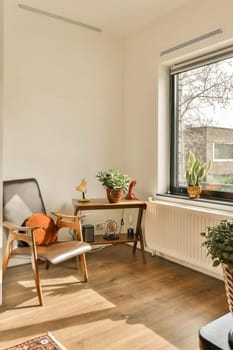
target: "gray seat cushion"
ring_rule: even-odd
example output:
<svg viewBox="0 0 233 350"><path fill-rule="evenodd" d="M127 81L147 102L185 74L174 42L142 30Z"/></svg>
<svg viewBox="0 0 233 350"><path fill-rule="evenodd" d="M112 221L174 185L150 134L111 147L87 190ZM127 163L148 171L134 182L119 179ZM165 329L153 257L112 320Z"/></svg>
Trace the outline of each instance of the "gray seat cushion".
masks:
<svg viewBox="0 0 233 350"><path fill-rule="evenodd" d="M77 256L77 255L85 253L91 250L91 246L88 243L76 241L66 241L64 242L59 242L52 244L48 246L37 246L37 254L39 259L46 260L53 264L57 264L64 261L72 258ZM13 250L12 254L15 255L30 255L30 248L28 247L23 247L21 248L17 248Z"/></svg>

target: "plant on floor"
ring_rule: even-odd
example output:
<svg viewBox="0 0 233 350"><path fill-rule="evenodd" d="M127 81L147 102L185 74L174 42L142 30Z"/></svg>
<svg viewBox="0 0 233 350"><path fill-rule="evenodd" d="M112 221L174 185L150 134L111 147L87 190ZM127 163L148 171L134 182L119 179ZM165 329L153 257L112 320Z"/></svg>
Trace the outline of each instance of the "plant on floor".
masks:
<svg viewBox="0 0 233 350"><path fill-rule="evenodd" d="M206 228L208 229L204 232L201 232L201 236L205 238L205 240L202 245L207 248L207 255L209 255L213 261L213 266L217 266L222 263L227 265L230 270L233 270L233 220L223 220L214 226Z"/></svg>
<svg viewBox="0 0 233 350"><path fill-rule="evenodd" d="M229 310L233 316L233 220L222 220L217 224L211 227L207 227L207 229L205 232L201 232L201 236L205 238L201 246L205 246L207 249L207 255L211 258L213 262L213 266L217 266L222 265L224 281L226 294ZM231 343L231 348L233 348L233 329L230 329L228 336L230 345Z"/></svg>

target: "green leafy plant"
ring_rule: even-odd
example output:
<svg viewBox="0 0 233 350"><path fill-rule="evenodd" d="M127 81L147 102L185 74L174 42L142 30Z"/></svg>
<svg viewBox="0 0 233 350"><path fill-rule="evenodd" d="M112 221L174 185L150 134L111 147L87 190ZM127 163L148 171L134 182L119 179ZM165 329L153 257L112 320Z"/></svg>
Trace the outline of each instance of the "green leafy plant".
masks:
<svg viewBox="0 0 233 350"><path fill-rule="evenodd" d="M230 270L233 270L233 220L223 220L218 224L211 227L207 227L206 232L202 232L200 233L205 239L202 245L207 248L207 255L209 255L213 261L213 266L217 266L222 263L227 265Z"/></svg>
<svg viewBox="0 0 233 350"><path fill-rule="evenodd" d="M106 189L122 189L124 193L125 192L127 191L130 183L132 179L129 176L129 175L122 173L119 170L115 169L110 169L106 171L99 171L96 176L98 179Z"/></svg>
<svg viewBox="0 0 233 350"><path fill-rule="evenodd" d="M191 152L190 151L187 164L186 175L186 179L188 186L200 186L201 182L203 179L207 174L209 170L211 165L211 160L210 162L201 164L200 160L196 158L194 154Z"/></svg>

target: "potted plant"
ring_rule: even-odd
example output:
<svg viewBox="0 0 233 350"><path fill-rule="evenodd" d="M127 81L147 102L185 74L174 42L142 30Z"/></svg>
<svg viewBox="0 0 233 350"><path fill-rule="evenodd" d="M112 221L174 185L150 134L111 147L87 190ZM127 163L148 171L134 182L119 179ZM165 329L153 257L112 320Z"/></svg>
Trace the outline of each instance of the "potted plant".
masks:
<svg viewBox="0 0 233 350"><path fill-rule="evenodd" d="M211 165L211 160L210 162L201 164L200 160L196 158L194 154L190 151L187 164L186 175L186 179L188 187L187 186L187 191L189 195L190 198L199 198L202 190L201 182L203 179L207 174L209 170Z"/></svg>
<svg viewBox="0 0 233 350"><path fill-rule="evenodd" d="M126 192L132 179L126 174L122 173L118 170L113 168L105 171L99 171L96 176L98 179L102 184L106 190L108 199L110 203L115 203L120 201L122 197L122 194Z"/></svg>
<svg viewBox="0 0 233 350"><path fill-rule="evenodd" d="M213 266L217 266L222 265L224 281L227 299L229 310L233 316L233 220L223 220L217 224L211 227L207 227L207 229L205 232L201 232L201 236L205 238L201 246L205 246L207 249L207 255L210 256L213 262ZM233 348L233 329L231 329L228 335L231 348Z"/></svg>

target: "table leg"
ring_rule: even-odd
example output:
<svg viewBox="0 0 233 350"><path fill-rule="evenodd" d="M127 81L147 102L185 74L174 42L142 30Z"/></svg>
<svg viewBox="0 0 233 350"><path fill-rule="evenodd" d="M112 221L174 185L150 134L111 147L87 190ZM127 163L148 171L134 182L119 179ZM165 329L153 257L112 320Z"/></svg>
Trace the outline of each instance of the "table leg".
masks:
<svg viewBox="0 0 233 350"><path fill-rule="evenodd" d="M143 234L142 233L141 223L143 215L144 208L139 208L138 213L137 223L136 228L136 239L140 241L140 245L143 262L145 265L146 263L146 258L144 248ZM133 247L133 252L135 255L137 245L137 241L135 241Z"/></svg>

